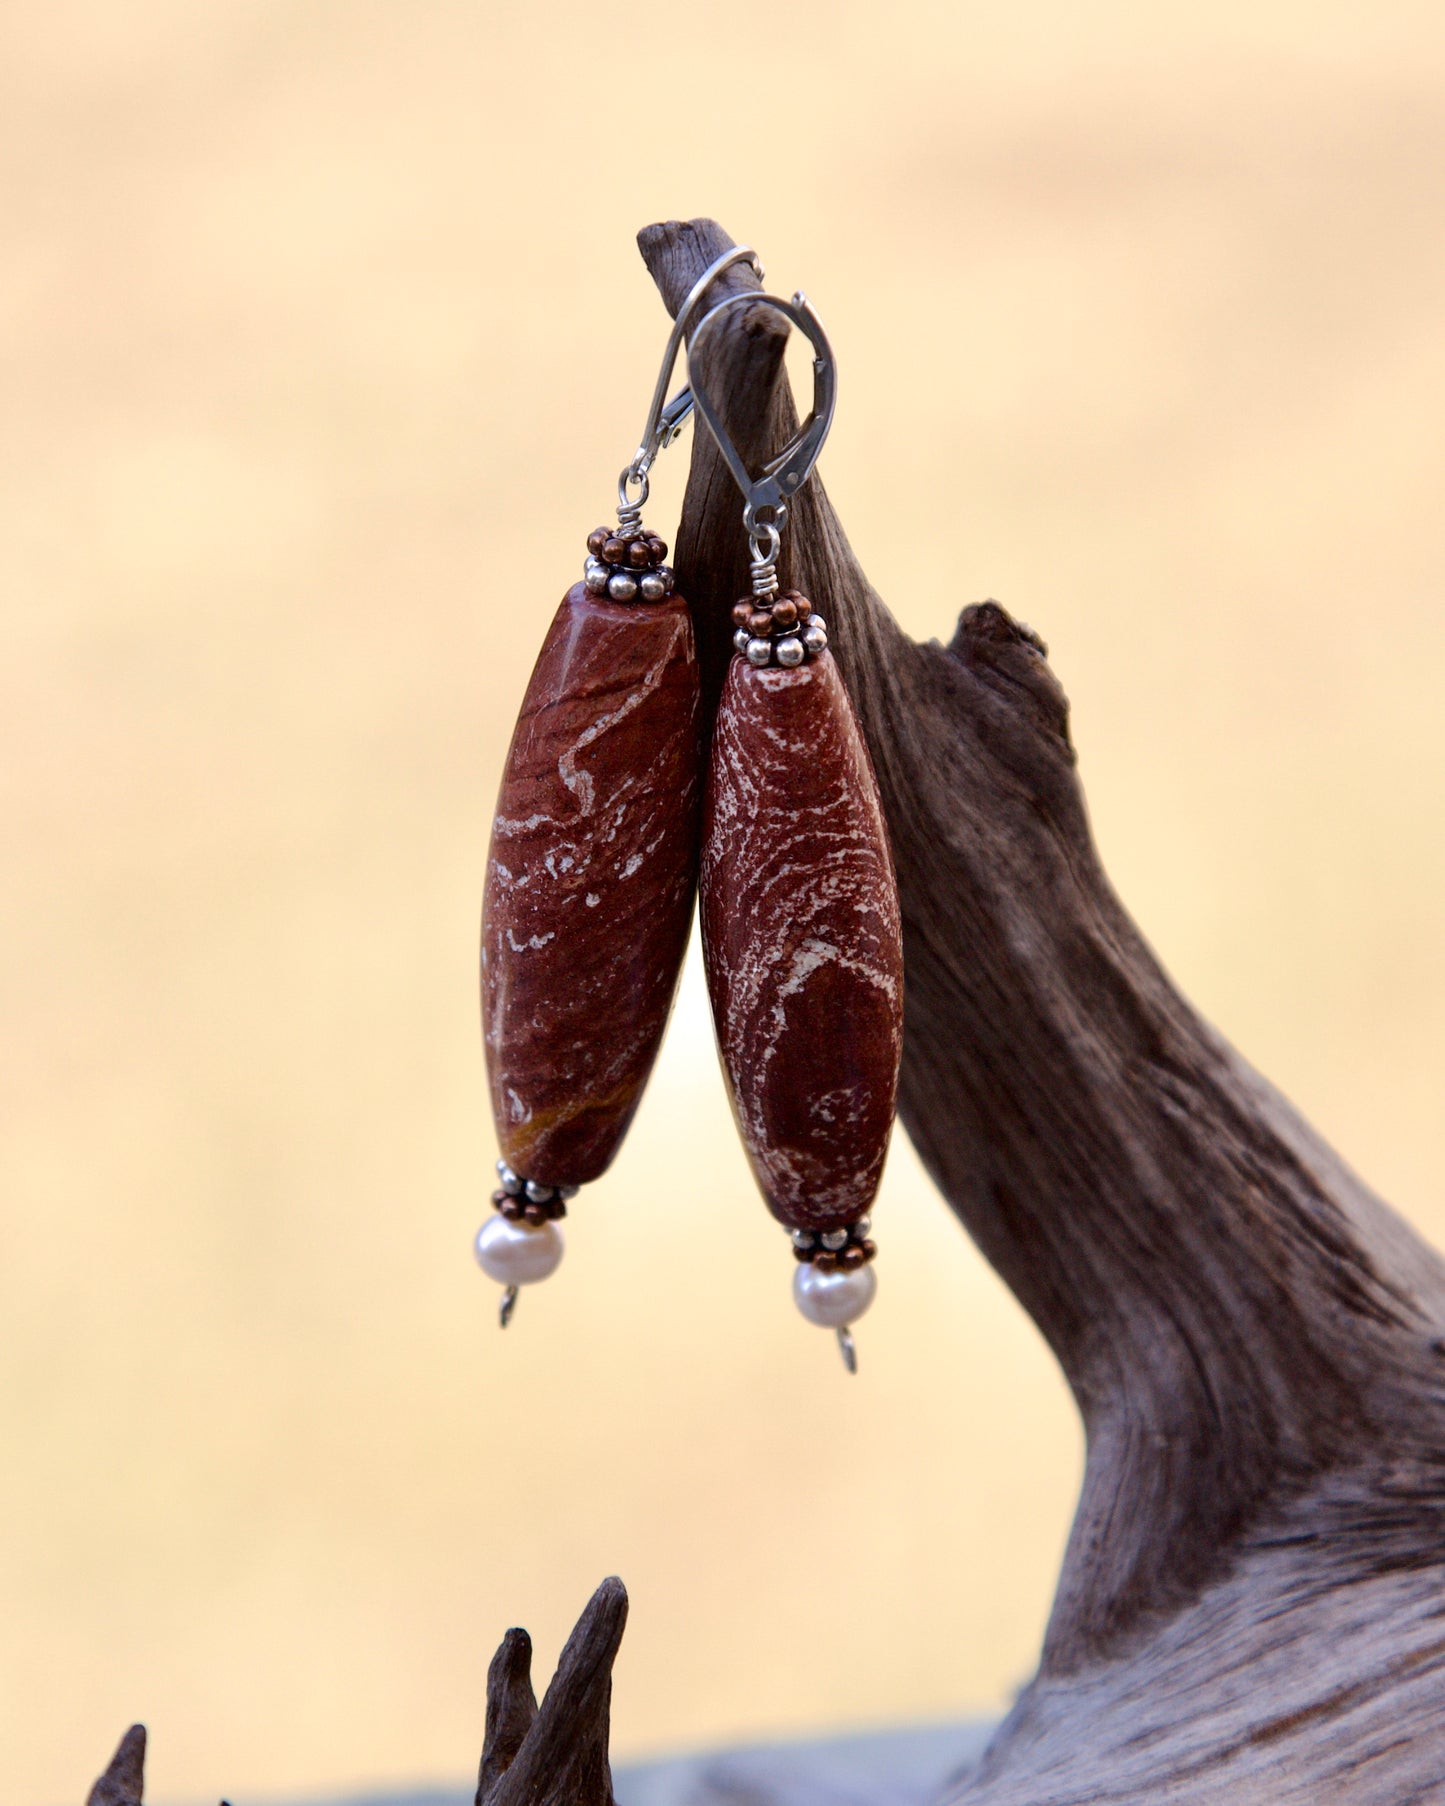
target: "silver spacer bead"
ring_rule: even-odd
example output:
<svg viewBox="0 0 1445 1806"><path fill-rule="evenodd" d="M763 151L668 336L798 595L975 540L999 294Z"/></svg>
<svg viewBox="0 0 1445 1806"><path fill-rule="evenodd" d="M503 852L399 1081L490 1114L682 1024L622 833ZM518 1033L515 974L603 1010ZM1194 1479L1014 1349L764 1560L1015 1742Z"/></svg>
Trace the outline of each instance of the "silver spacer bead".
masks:
<svg viewBox="0 0 1445 1806"><path fill-rule="evenodd" d="M529 1202L536 1204L541 1204L551 1201L554 1188L536 1181L527 1181L525 1185L525 1194Z"/></svg>
<svg viewBox="0 0 1445 1806"><path fill-rule="evenodd" d="M749 663L755 667L762 667L770 664L772 653L772 643L769 638L757 637L749 637L745 650L745 654Z"/></svg>
<svg viewBox="0 0 1445 1806"><path fill-rule="evenodd" d="M871 1217L865 1216L851 1226L851 1231L855 1239L860 1240L866 1239L871 1231Z"/></svg>
<svg viewBox="0 0 1445 1806"><path fill-rule="evenodd" d="M510 1196L519 1196L523 1188L523 1181L510 1167L504 1159L497 1159L496 1167L501 1189Z"/></svg>
<svg viewBox="0 0 1445 1806"><path fill-rule="evenodd" d="M733 637L733 644L738 653L745 655L752 637L747 627L738 627Z"/></svg>
<svg viewBox="0 0 1445 1806"><path fill-rule="evenodd" d="M816 654L827 648L828 640L825 626L821 622L810 621L802 635L803 643L809 653Z"/></svg>
<svg viewBox="0 0 1445 1806"><path fill-rule="evenodd" d="M589 571L585 574L584 581L588 593L595 595L601 595L607 592L609 581L609 574L605 566L597 571Z"/></svg>
<svg viewBox="0 0 1445 1806"><path fill-rule="evenodd" d="M807 1230L799 1229L792 1232L792 1240L795 1247L801 1250L806 1251L813 1249L817 1243L814 1233Z"/></svg>
<svg viewBox="0 0 1445 1806"><path fill-rule="evenodd" d="M664 564L656 568L655 576L664 584L664 594L671 594L675 586L675 575L671 567Z"/></svg>
<svg viewBox="0 0 1445 1806"><path fill-rule="evenodd" d="M566 1202L576 1198L580 1190L580 1186L576 1184L563 1184L555 1188L559 1196Z"/></svg>
<svg viewBox="0 0 1445 1806"><path fill-rule="evenodd" d="M606 586L609 597L616 602L623 603L631 602L638 594L638 585L636 579L626 572L619 571L611 575Z"/></svg>
<svg viewBox="0 0 1445 1806"><path fill-rule="evenodd" d="M803 643L797 636L789 634L778 639L776 643L776 657L778 665L786 667L793 667L803 664L806 655Z"/></svg>
<svg viewBox="0 0 1445 1806"><path fill-rule="evenodd" d="M848 1229L841 1229L822 1234L819 1239L823 1248L831 1252L837 1252L845 1247L849 1238Z"/></svg>
<svg viewBox="0 0 1445 1806"><path fill-rule="evenodd" d="M661 601L667 595L667 586L656 571L649 571L641 577L639 584L640 593L643 599L649 602Z"/></svg>

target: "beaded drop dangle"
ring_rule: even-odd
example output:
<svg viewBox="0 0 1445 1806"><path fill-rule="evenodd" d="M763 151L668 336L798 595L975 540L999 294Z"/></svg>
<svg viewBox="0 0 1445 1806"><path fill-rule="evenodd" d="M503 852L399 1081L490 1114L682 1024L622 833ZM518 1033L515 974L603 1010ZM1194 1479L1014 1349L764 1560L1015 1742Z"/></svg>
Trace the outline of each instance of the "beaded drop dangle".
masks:
<svg viewBox="0 0 1445 1806"><path fill-rule="evenodd" d="M835 398L835 367L822 327L801 293L790 302L753 292L724 300L699 324L691 352L731 304L764 302L784 314L814 346L814 409L791 444L754 479L737 455L692 367L696 404L745 496L744 522L752 553L752 593L734 609L735 651L725 678L709 760L700 883L702 936L716 1035L739 1131L770 1211L793 1233L795 1302L808 1321L835 1330L848 1371L857 1371L852 1329L877 1292L869 1218L892 1127L902 1042L903 972L900 907L888 835L869 755L817 609L797 590L778 591L776 565L789 499L808 479L830 426Z"/></svg>
<svg viewBox="0 0 1445 1806"><path fill-rule="evenodd" d="M712 280L753 253L739 246L713 262L678 311L638 451L619 478L617 526L589 534L583 578L563 598L534 668L509 750L492 830L483 901L481 949L482 1020L493 1115L501 1151L494 1213L475 1237L476 1260L502 1286L501 1323L508 1323L520 1286L549 1277L564 1254L559 1221L578 1188L608 1168L634 1114L662 1038L686 948L696 877L702 778L699 674L690 617L665 561L668 547L641 524L652 462L679 433L694 400L687 388L668 403L666 391L686 327Z"/></svg>

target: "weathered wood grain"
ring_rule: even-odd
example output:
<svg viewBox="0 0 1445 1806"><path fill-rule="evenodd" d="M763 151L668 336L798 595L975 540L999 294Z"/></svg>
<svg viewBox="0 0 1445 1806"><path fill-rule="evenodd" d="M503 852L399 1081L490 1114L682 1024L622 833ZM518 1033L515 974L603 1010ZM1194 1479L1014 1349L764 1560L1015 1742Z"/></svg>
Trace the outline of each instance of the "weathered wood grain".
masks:
<svg viewBox="0 0 1445 1806"><path fill-rule="evenodd" d="M1108 883L1092 843L1069 735L1067 702L1039 639L991 601L964 608L950 644L910 642L865 579L817 477L794 499L779 572L822 611L872 753L890 829L902 900L906 978L901 1117L940 1190L1046 1336L1070 1383L1087 1431L1086 1475L1037 1674L957 1800L1005 1806L1076 1801L1393 1802L1445 1795L1445 1268L1177 993ZM713 444L697 434L675 564L693 610L708 701L715 697L747 564L736 490ZM739 307L709 341L705 375L735 442L753 460L784 443L797 421L781 366L786 330L770 311ZM730 239L714 222L650 226L639 239L669 309ZM756 286L742 267L724 277L719 292Z"/></svg>

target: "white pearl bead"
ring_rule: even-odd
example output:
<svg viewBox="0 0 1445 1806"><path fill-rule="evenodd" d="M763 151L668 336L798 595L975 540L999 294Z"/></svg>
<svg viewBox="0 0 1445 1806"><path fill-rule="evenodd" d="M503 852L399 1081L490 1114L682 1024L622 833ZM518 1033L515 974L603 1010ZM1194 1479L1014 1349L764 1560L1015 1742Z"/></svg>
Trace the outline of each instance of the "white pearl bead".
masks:
<svg viewBox="0 0 1445 1806"><path fill-rule="evenodd" d="M482 1226L475 1239L474 1250L478 1262L489 1277L504 1286L523 1285L543 1280L552 1274L562 1259L565 1244L560 1230L553 1220L537 1225L507 1218L497 1213Z"/></svg>
<svg viewBox="0 0 1445 1806"><path fill-rule="evenodd" d="M837 1329L850 1325L863 1315L873 1302L877 1287L876 1275L872 1263L846 1270L825 1271L810 1263L800 1263L795 1270L793 1285L795 1303L806 1319L821 1327Z"/></svg>

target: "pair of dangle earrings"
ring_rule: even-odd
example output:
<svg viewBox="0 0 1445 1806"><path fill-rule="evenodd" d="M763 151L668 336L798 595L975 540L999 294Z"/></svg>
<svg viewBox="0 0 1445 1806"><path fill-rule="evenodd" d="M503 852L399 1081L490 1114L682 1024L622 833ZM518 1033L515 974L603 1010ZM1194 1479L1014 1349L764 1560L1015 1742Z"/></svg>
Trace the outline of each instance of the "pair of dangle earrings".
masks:
<svg viewBox="0 0 1445 1806"><path fill-rule="evenodd" d="M709 266L678 310L639 450L619 478L618 525L591 533L583 579L564 596L533 671L506 762L489 851L482 924L482 1015L493 1113L502 1154L494 1214L475 1238L478 1262L503 1288L501 1322L508 1322L520 1288L555 1272L564 1248L558 1222L580 1186L604 1172L620 1147L656 1057L681 971L696 891L715 1032L737 1126L770 1212L793 1234L795 1300L806 1319L836 1331L848 1369L857 1367L851 1329L876 1293L869 1215L891 1132L901 1045L903 974L898 896L876 779L820 614L798 591L780 592L776 570L790 499L808 479L831 425L837 368L819 320L804 298L735 291L703 316L692 335L688 386L668 403L665 392L687 329L715 278L755 254L736 246ZM733 609L734 646L710 736L705 733L694 633L660 541L641 524L650 467L695 406L743 493L752 589ZM761 304L782 313L814 347L814 408L789 445L755 477L743 465L696 370L700 347L732 307Z"/></svg>

